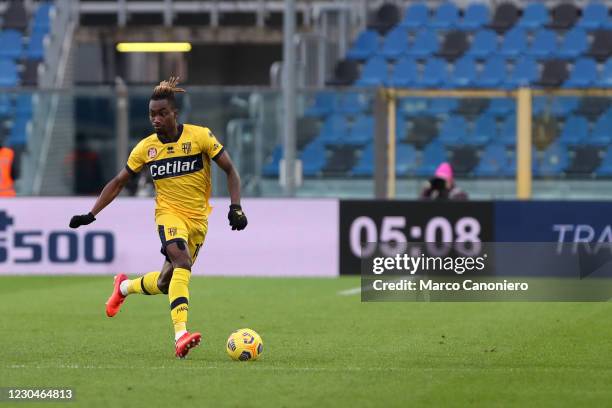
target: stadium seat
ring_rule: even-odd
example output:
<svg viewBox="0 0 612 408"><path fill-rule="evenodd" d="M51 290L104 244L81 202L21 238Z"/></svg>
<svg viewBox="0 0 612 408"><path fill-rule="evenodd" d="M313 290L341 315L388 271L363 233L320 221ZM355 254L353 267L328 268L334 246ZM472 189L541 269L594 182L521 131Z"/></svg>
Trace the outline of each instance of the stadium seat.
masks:
<svg viewBox="0 0 612 408"><path fill-rule="evenodd" d="M396 176L409 176L414 175L417 168L417 153L415 149L412 145L402 143L398 143L396 147Z"/></svg>
<svg viewBox="0 0 612 408"><path fill-rule="evenodd" d="M35 12L32 21L31 32L42 32L46 34L50 31L51 21L50 16L52 8L53 7L51 3L41 3Z"/></svg>
<svg viewBox="0 0 612 408"><path fill-rule="evenodd" d="M397 102L397 112L405 117L414 117L429 114L428 106L429 104L427 98L419 98L408 97L404 98L399 98Z"/></svg>
<svg viewBox="0 0 612 408"><path fill-rule="evenodd" d="M583 28L574 28L566 33L560 45L556 51L556 57L563 58L573 59L579 57L587 51L589 46L587 35Z"/></svg>
<svg viewBox="0 0 612 408"><path fill-rule="evenodd" d="M438 29L448 30L456 27L459 21L459 10L455 4L450 2L446 2L437 7L431 20L428 26Z"/></svg>
<svg viewBox="0 0 612 408"><path fill-rule="evenodd" d="M544 151L541 159L538 164L538 175L544 177L557 176L564 172L564 170L569 166L569 155L566 147L560 144L553 144Z"/></svg>
<svg viewBox="0 0 612 408"><path fill-rule="evenodd" d="M453 112L468 117L479 115L483 113L488 107L490 102L490 98L475 98L461 98L458 103L457 107Z"/></svg>
<svg viewBox="0 0 612 408"><path fill-rule="evenodd" d="M5 29L14 29L19 31L23 33L27 30L28 22L27 12L23 1L9 1L8 3L2 19L2 27Z"/></svg>
<svg viewBox="0 0 612 408"><path fill-rule="evenodd" d="M594 120L601 115L604 111L608 109L610 105L610 100L606 97L584 97L579 100L578 104L574 110L575 115L576 114L585 116L591 120Z"/></svg>
<svg viewBox="0 0 612 408"><path fill-rule="evenodd" d="M359 63L355 60L345 59L337 62L335 67L332 79L328 81L326 81L326 85L331 86L345 86L352 85L359 77Z"/></svg>
<svg viewBox="0 0 612 408"><path fill-rule="evenodd" d="M606 5L599 3L591 3L582 9L582 18L578 21L577 26L588 30L592 30L605 28L609 28L609 11Z"/></svg>
<svg viewBox="0 0 612 408"><path fill-rule="evenodd" d="M498 45L497 35L494 31L490 30L481 30L476 32L472 41L471 47L467 50L466 54L473 57L478 58L484 58L489 56L496 52Z"/></svg>
<svg viewBox="0 0 612 408"><path fill-rule="evenodd" d="M570 115L575 110L578 105L578 99L575 97L555 97L551 98L543 97L536 97L533 99L532 112L534 116L546 115L547 116L551 115L557 117L565 117Z"/></svg>
<svg viewBox="0 0 612 408"><path fill-rule="evenodd" d="M485 4L477 3L471 4L465 9L463 19L458 23L457 27L464 30L476 30L481 28L488 24L490 19L490 13L489 9Z"/></svg>
<svg viewBox="0 0 612 408"><path fill-rule="evenodd" d="M406 11L405 16L403 20L400 25L405 28L413 30L422 28L426 26L428 22L429 18L429 11L426 5L421 3L418 3L410 5Z"/></svg>
<svg viewBox="0 0 612 408"><path fill-rule="evenodd" d="M589 58L581 58L576 61L569 77L565 82L564 86L568 88L585 88L590 87L597 83L598 75L596 62Z"/></svg>
<svg viewBox="0 0 612 408"><path fill-rule="evenodd" d="M7 141L6 144L11 147L16 146L23 146L27 144L28 134L28 124L31 117L21 116L16 116Z"/></svg>
<svg viewBox="0 0 612 408"><path fill-rule="evenodd" d="M426 145L438 136L438 130L435 119L428 117L416 117L408 121L408 128L406 129L405 138L401 138L400 140L405 141L418 147Z"/></svg>
<svg viewBox="0 0 612 408"><path fill-rule="evenodd" d="M588 137L584 142L589 145L603 146L607 146L612 144L612 110L607 110L597 119L594 125L591 133Z"/></svg>
<svg viewBox="0 0 612 408"><path fill-rule="evenodd" d="M377 32L373 30L365 30L360 33L350 49L347 54L346 58L349 59L361 60L365 60L373 56L378 49L379 45L379 37Z"/></svg>
<svg viewBox="0 0 612 408"><path fill-rule="evenodd" d="M553 7L551 11L552 21L549 27L556 30L566 30L571 28L575 25L578 20L579 15L580 11L574 4L568 3L562 3Z"/></svg>
<svg viewBox="0 0 612 408"><path fill-rule="evenodd" d="M438 58L430 58L426 63L423 70L423 75L421 80L416 84L426 88L444 88L448 87L449 75L446 61Z"/></svg>
<svg viewBox="0 0 612 408"><path fill-rule="evenodd" d="M382 56L374 56L367 61L363 67L360 79L354 84L357 86L382 86L387 82L388 74L388 68L387 61Z"/></svg>
<svg viewBox="0 0 612 408"><path fill-rule="evenodd" d="M349 115L354 115L366 112L371 110L371 98L369 93L361 92L343 92L337 96L335 111L338 113Z"/></svg>
<svg viewBox="0 0 612 408"><path fill-rule="evenodd" d="M409 47L409 42L408 33L404 27L400 26L396 27L387 34L383 42L383 46L380 50L379 54L388 59L392 60L396 60L400 58L404 53L406 53Z"/></svg>
<svg viewBox="0 0 612 408"><path fill-rule="evenodd" d="M555 59L551 60L544 61L540 79L539 84L545 87L560 87L568 78L569 72L568 74L567 62L564 60Z"/></svg>
<svg viewBox="0 0 612 408"><path fill-rule="evenodd" d="M603 159L600 165L595 172L598 177L612 177L612 146L607 149Z"/></svg>
<svg viewBox="0 0 612 408"><path fill-rule="evenodd" d="M445 36L439 51L438 55L450 61L453 61L460 57L468 50L469 46L468 40L465 32L461 31L449 31Z"/></svg>
<svg viewBox="0 0 612 408"><path fill-rule="evenodd" d="M416 171L417 176L430 177L434 174L437 167L442 163L448 161L448 155L442 144L438 140L434 140L425 147L422 153L422 159L420 164Z"/></svg>
<svg viewBox="0 0 612 408"><path fill-rule="evenodd" d="M365 145L372 142L374 138L374 117L367 115L363 115L358 117L348 133L343 144L359 146Z"/></svg>
<svg viewBox="0 0 612 408"><path fill-rule="evenodd" d="M547 58L551 58L555 53L558 47L557 44L557 39L556 35L552 30L542 29L536 32L530 46L527 50L527 54L540 59Z"/></svg>
<svg viewBox="0 0 612 408"><path fill-rule="evenodd" d="M13 105L11 99L12 99L10 95L6 93L0 93L0 121L4 118L6 118L13 115Z"/></svg>
<svg viewBox="0 0 612 408"><path fill-rule="evenodd" d="M431 98L427 112L433 115L446 115L450 113L456 109L458 105L458 100L455 98Z"/></svg>
<svg viewBox="0 0 612 408"><path fill-rule="evenodd" d="M543 3L534 3L528 3L524 10L523 9L523 14L517 25L524 28L530 29L534 29L545 26L549 23L550 18L548 10Z"/></svg>
<svg viewBox="0 0 612 408"><path fill-rule="evenodd" d="M327 160L322 170L324 176L344 177L354 167L356 160L356 152L353 147L345 145L333 148L330 152L330 156Z"/></svg>
<svg viewBox="0 0 612 408"><path fill-rule="evenodd" d="M389 31L399 23L401 19L401 12L398 6L394 4L386 3L379 7L379 8L376 12L374 20L367 27L378 31L382 35L386 35Z"/></svg>
<svg viewBox="0 0 612 408"><path fill-rule="evenodd" d="M0 58L11 58L16 60L21 58L23 52L22 35L19 31L12 29L0 31Z"/></svg>
<svg viewBox="0 0 612 408"><path fill-rule="evenodd" d="M515 115L508 115L502 123L502 124L499 136L499 142L507 146L514 146L516 143L516 120L517 120Z"/></svg>
<svg viewBox="0 0 612 408"><path fill-rule="evenodd" d="M455 62L453 73L450 79L450 86L458 88L470 88L475 86L477 77L477 71L476 64L475 60L471 57L464 57L459 60Z"/></svg>
<svg viewBox="0 0 612 408"><path fill-rule="evenodd" d="M0 59L0 87L16 87L18 84L18 76L17 67L14 61L10 59Z"/></svg>
<svg viewBox="0 0 612 408"><path fill-rule="evenodd" d="M526 57L519 60L512 71L509 77L506 78L505 85L511 88L516 88L522 86L527 86L536 82L539 78L539 72L537 64L534 59Z"/></svg>
<svg viewBox="0 0 612 408"><path fill-rule="evenodd" d="M26 58L34 60L40 60L44 58L44 42L46 35L41 32L34 32L30 37L29 41L26 48L25 53Z"/></svg>
<svg viewBox="0 0 612 408"><path fill-rule="evenodd" d="M468 136L467 124L463 116L454 115L449 117L442 123L438 140L446 145L461 145L465 144Z"/></svg>
<svg viewBox="0 0 612 408"><path fill-rule="evenodd" d="M397 87L410 87L415 85L419 81L419 77L418 68L414 58L406 56L396 63L396 64L391 75L390 82L391 85Z"/></svg>
<svg viewBox="0 0 612 408"><path fill-rule="evenodd" d="M515 107L516 103L515 100L508 98L493 98L488 108L485 113L490 116L501 118L511 114L515 114Z"/></svg>
<svg viewBox="0 0 612 408"><path fill-rule="evenodd" d="M476 84L478 87L489 88L494 88L501 85L507 76L506 60L499 56L493 56L485 61L482 71L476 80Z"/></svg>
<svg viewBox="0 0 612 408"><path fill-rule="evenodd" d="M344 116L333 114L328 117L323 124L317 140L327 145L341 145L346 137L348 130L348 126L346 118Z"/></svg>
<svg viewBox="0 0 612 408"><path fill-rule="evenodd" d="M358 161L356 165L352 168L351 174L355 176L368 177L373 176L374 166L374 147L372 142L364 148Z"/></svg>
<svg viewBox="0 0 612 408"><path fill-rule="evenodd" d="M527 34L524 28L519 27L515 27L506 33L503 40L499 53L505 57L516 58L524 54L528 44L527 39Z"/></svg>
<svg viewBox="0 0 612 408"><path fill-rule="evenodd" d="M588 122L586 118L582 116L575 116L573 115L568 117L564 125L559 138L558 142L564 145L577 145L583 143L588 136L589 126Z"/></svg>
<svg viewBox="0 0 612 408"><path fill-rule="evenodd" d="M336 103L337 95L335 92L327 91L321 91L316 94L314 98L314 103L310 107L305 110L304 115L308 117L322 117L326 116L330 114L334 111Z"/></svg>
<svg viewBox="0 0 612 408"><path fill-rule="evenodd" d="M436 31L426 29L418 32L415 37L413 41L412 46L407 50L406 54L412 56L420 58L425 58L430 56L438 51L439 44Z"/></svg>
<svg viewBox="0 0 612 408"><path fill-rule="evenodd" d="M33 112L33 98L32 94L25 92L19 93L16 99L16 107L15 111L17 115L23 115L21 116L31 117Z"/></svg>
<svg viewBox="0 0 612 408"><path fill-rule="evenodd" d="M326 152L323 144L315 140L306 147L300 156L302 164L303 173L305 177L311 177L319 175L322 171L327 161L326 156Z"/></svg>
<svg viewBox="0 0 612 408"><path fill-rule="evenodd" d="M483 152L478 165L474 170L474 175L477 177L496 177L505 176L504 171L508 165L509 160L506 148L500 144L489 144Z"/></svg>
<svg viewBox="0 0 612 408"><path fill-rule="evenodd" d="M466 140L466 144L478 146L482 146L487 144L491 140L495 140L497 136L497 125L495 117L486 114L482 114L484 115L479 116L474 125L473 131L471 132Z"/></svg>
<svg viewBox="0 0 612 408"><path fill-rule="evenodd" d="M457 176L465 176L471 173L472 171L479 163L478 150L472 146L455 146L450 148L450 154L449 152L450 159L449 161L453 169L454 174Z"/></svg>
<svg viewBox="0 0 612 408"><path fill-rule="evenodd" d="M573 175L589 176L593 174L600 165L602 161L602 155L599 148L591 146L579 146L574 149L574 153L570 163L565 170L566 174Z"/></svg>
<svg viewBox="0 0 612 408"><path fill-rule="evenodd" d="M514 4L510 3L503 3L498 5L495 11L490 27L496 31L500 33L505 32L513 27L516 23L519 18L519 10Z"/></svg>
<svg viewBox="0 0 612 408"><path fill-rule="evenodd" d="M283 154L282 148L281 144L274 147L272 152L270 161L263 166L262 172L264 177L278 177L279 173L279 164Z"/></svg>
<svg viewBox="0 0 612 408"><path fill-rule="evenodd" d="M595 59L600 62L607 60L612 54L612 30L597 30L594 34L592 43L590 48L587 54Z"/></svg>

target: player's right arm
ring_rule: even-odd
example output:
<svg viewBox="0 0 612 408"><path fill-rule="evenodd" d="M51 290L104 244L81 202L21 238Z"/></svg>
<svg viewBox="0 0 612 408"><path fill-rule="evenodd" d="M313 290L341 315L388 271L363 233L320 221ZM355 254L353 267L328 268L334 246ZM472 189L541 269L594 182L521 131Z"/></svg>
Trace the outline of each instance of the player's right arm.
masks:
<svg viewBox="0 0 612 408"><path fill-rule="evenodd" d="M88 214L76 215L71 218L69 226L73 229L83 225L87 225L96 220L95 216L99 213L115 199L120 193L128 182L131 176L141 170L145 161L142 153L141 142L131 151L126 167L119 172L113 179L106 184L96 201L92 209Z"/></svg>

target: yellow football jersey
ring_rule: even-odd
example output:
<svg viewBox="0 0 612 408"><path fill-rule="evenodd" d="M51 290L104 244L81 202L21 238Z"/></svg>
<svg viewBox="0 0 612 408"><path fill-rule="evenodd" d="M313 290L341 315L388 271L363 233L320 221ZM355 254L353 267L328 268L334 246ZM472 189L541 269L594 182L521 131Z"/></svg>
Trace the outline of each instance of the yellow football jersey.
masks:
<svg viewBox="0 0 612 408"><path fill-rule="evenodd" d="M139 173L146 164L153 180L156 192L156 213L167 211L175 212L193 218L206 218L211 210L209 202L212 187L211 176L211 160L222 154L223 147L213 134L208 128L187 124L179 125L179 139L175 142L163 143L155 133L143 139L134 147L127 161L127 170L132 173Z"/></svg>

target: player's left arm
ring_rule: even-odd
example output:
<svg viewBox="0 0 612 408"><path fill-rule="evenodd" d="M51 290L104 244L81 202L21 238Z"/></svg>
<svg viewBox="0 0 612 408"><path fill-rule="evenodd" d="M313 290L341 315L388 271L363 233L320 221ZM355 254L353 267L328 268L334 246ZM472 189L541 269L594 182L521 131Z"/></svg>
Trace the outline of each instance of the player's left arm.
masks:
<svg viewBox="0 0 612 408"><path fill-rule="evenodd" d="M228 218L232 230L243 230L247 225L247 218L242 209L240 203L241 194L240 189L240 177L228 153L223 149L213 159L221 169L223 169L227 176L228 184L228 188L230 195L231 203Z"/></svg>

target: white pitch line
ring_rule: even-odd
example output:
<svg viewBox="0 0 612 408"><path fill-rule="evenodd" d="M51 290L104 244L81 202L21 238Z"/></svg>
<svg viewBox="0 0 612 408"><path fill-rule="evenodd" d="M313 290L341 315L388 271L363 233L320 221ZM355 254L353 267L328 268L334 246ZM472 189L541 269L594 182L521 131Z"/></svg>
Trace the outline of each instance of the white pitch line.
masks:
<svg viewBox="0 0 612 408"><path fill-rule="evenodd" d="M338 295L343 296L348 296L358 294L362 293L361 292L361 287L355 287L357 288L352 288L344 290L338 292Z"/></svg>

